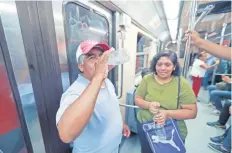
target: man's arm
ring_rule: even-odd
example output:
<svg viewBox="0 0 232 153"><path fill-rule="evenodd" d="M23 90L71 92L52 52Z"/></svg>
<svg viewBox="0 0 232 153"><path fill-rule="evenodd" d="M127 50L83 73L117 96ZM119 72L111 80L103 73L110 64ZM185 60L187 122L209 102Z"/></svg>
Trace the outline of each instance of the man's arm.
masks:
<svg viewBox="0 0 232 153"><path fill-rule="evenodd" d="M190 33L192 42L194 44L198 47L211 54L217 57L222 58L227 60L231 60L232 59L231 54L231 48L229 47L225 47L211 42L207 40L205 40L201 38L200 37L198 33L194 31L189 31L186 33L189 33ZM187 38L188 34L186 36Z"/></svg>
<svg viewBox="0 0 232 153"><path fill-rule="evenodd" d="M108 68L107 61L110 52L105 52L101 57L98 63L96 64L95 75L86 89L66 110L58 123L57 127L58 129L59 135L62 141L66 143L70 143L71 142L80 135L85 126L88 122L94 110L95 105L98 94L102 84L106 77L107 77L108 71L107 66Z"/></svg>

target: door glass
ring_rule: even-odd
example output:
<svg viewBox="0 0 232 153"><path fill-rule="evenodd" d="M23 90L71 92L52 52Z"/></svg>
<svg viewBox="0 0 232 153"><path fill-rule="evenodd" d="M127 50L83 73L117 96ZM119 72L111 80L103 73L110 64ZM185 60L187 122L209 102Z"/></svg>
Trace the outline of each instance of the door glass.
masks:
<svg viewBox="0 0 232 153"><path fill-rule="evenodd" d="M77 66L76 55L76 51L80 43L88 39L93 40L100 42L109 43L109 26L106 18L96 13L74 3L70 2L65 5L65 17L67 41L67 52L70 64L70 68L71 82L73 82L77 77L79 72Z"/></svg>
<svg viewBox="0 0 232 153"><path fill-rule="evenodd" d="M10 55L12 65L17 84L18 89L26 122L33 149L34 153L45 153L45 149L43 140L41 130L40 124L37 112L37 107L35 102L33 90L30 76L28 66L27 60L25 54L21 31L18 18L16 6L14 1L9 2L0 2L0 13L3 27L8 48Z"/></svg>
<svg viewBox="0 0 232 153"><path fill-rule="evenodd" d="M22 132L19 119L17 112L15 101L13 100L11 88L8 79L7 73L4 62L1 50L0 51L0 101L0 153L27 153L27 152Z"/></svg>

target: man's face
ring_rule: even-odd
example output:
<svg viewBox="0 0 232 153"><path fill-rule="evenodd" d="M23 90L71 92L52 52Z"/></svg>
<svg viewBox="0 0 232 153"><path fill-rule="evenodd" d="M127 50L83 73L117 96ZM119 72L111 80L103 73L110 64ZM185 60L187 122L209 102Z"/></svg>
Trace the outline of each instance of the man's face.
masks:
<svg viewBox="0 0 232 153"><path fill-rule="evenodd" d="M80 70L82 71L84 76L88 79L91 80L93 78L95 71L95 65L97 61L98 61L100 57L103 53L101 50L93 48L93 49L88 52L88 53L83 56L85 56L84 59L83 64L80 64L78 65Z"/></svg>

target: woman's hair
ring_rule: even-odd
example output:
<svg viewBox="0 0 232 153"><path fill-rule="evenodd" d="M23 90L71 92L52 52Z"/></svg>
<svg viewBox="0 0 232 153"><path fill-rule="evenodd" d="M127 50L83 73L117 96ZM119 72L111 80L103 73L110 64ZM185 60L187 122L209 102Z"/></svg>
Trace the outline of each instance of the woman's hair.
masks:
<svg viewBox="0 0 232 153"><path fill-rule="evenodd" d="M206 53L202 51L203 52L201 52L197 54L197 58L200 59L203 55L204 54Z"/></svg>
<svg viewBox="0 0 232 153"><path fill-rule="evenodd" d="M172 73L173 76L179 76L180 74L180 68L178 60L178 58L175 52L168 50L170 51L165 51L161 52L154 56L154 58L152 60L150 68L152 72L155 72L153 73L157 74L156 69L156 65L158 61L161 57L168 57L172 62L175 68L175 69Z"/></svg>

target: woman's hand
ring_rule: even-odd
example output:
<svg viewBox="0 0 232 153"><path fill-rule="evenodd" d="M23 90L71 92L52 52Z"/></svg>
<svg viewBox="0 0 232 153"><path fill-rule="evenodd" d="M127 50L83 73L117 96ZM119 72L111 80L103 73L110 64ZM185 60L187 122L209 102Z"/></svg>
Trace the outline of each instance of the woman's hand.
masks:
<svg viewBox="0 0 232 153"><path fill-rule="evenodd" d="M166 120L169 118L168 114L166 110L159 110L158 114L156 114L153 118L153 119L156 123L160 125L164 125Z"/></svg>
<svg viewBox="0 0 232 153"><path fill-rule="evenodd" d="M160 106L160 103L156 102L149 102L149 106L148 107L149 111L153 114L157 114Z"/></svg>

